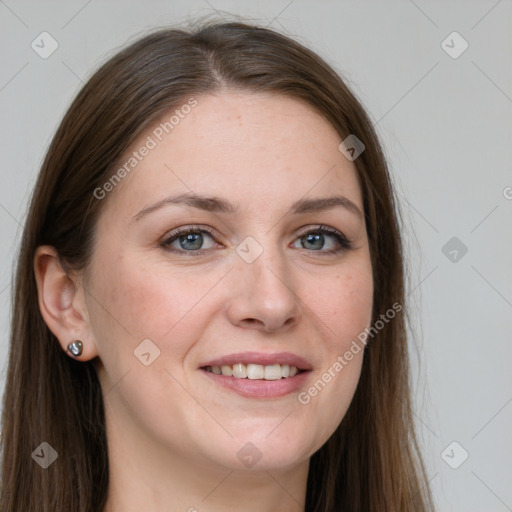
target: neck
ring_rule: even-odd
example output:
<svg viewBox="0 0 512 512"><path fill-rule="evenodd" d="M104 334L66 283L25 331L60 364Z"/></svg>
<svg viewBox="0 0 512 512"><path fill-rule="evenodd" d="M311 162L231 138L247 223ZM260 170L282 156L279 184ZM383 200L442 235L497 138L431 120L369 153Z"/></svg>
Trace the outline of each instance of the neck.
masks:
<svg viewBox="0 0 512 512"><path fill-rule="evenodd" d="M210 461L199 460L185 451L179 452L156 443L140 432L135 434L120 426L122 422L113 420L116 415L110 414L106 408L109 461L109 492L103 512L138 512L143 509L152 512L221 512L238 509L248 512L273 512L277 510L284 512L304 512L309 459L289 468L257 470L253 468L243 470L217 465Z"/></svg>

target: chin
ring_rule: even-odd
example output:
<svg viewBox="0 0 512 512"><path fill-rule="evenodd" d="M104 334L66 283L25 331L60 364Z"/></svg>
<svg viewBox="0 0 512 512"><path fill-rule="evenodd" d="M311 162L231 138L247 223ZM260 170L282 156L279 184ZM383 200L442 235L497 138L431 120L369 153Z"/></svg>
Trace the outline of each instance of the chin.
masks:
<svg viewBox="0 0 512 512"><path fill-rule="evenodd" d="M272 431L267 429L263 435L260 431L257 435L251 436L246 433L235 436L226 443L222 454L218 454L222 459L222 464L233 470L267 471L284 469L292 467L305 461L324 443L320 439L315 443L313 439L309 439L308 433L296 431L291 433L283 429L279 434L275 433L267 434ZM229 453L228 459L224 456ZM276 427L275 422L272 428Z"/></svg>

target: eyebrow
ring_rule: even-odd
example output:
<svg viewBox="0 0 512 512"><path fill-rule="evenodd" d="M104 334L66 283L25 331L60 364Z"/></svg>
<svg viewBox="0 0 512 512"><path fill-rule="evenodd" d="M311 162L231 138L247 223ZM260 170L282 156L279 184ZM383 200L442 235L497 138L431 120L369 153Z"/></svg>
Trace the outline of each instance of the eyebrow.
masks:
<svg viewBox="0 0 512 512"><path fill-rule="evenodd" d="M220 213L236 214L240 212L239 206L233 204L221 198L213 196L211 197L200 196L196 194L185 193L172 196L164 199L152 205L145 208L132 218L136 221L148 214L167 205L187 206L209 212ZM295 202L286 213L293 214L318 213L338 207L341 207L354 214L362 218L363 214L356 204L344 196L339 195L329 197L309 199L302 199Z"/></svg>

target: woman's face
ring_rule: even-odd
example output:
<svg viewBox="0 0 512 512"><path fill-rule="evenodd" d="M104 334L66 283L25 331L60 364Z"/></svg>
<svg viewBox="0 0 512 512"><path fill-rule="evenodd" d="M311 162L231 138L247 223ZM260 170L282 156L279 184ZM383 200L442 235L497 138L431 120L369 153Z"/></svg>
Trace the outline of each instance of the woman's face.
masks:
<svg viewBox="0 0 512 512"><path fill-rule="evenodd" d="M363 355L362 349L341 367L337 364L371 320L373 281L361 192L354 165L338 149L341 139L329 123L306 104L281 95L224 92L217 95L199 96L166 125L158 122L139 138L113 173L134 157L108 189L98 223L93 255L85 280L90 342L95 341L99 355L98 368L105 398L108 433L189 462L224 468L286 468L305 461L327 441L345 415L359 379ZM167 122L174 111L160 120Z"/></svg>

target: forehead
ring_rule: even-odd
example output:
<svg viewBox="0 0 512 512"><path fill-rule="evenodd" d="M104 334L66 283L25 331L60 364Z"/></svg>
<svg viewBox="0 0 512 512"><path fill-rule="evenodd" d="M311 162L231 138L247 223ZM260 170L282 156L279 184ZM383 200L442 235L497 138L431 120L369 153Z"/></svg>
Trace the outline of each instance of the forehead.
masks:
<svg viewBox="0 0 512 512"><path fill-rule="evenodd" d="M361 206L359 185L354 164L345 158L338 149L341 138L331 124L305 102L279 94L239 92L224 92L213 95L197 96L192 103L189 98L184 98L183 105L195 105L190 108L176 107L164 115L138 138L123 158L119 168L130 159L134 161L133 151L138 153L135 164L129 171L113 192L117 197L115 202L116 208L143 208L148 202L162 200L171 193L182 192L213 195L227 198L245 210L260 209L264 203L269 206L278 202L294 202L301 196L340 192ZM142 151L145 146L151 149Z"/></svg>

